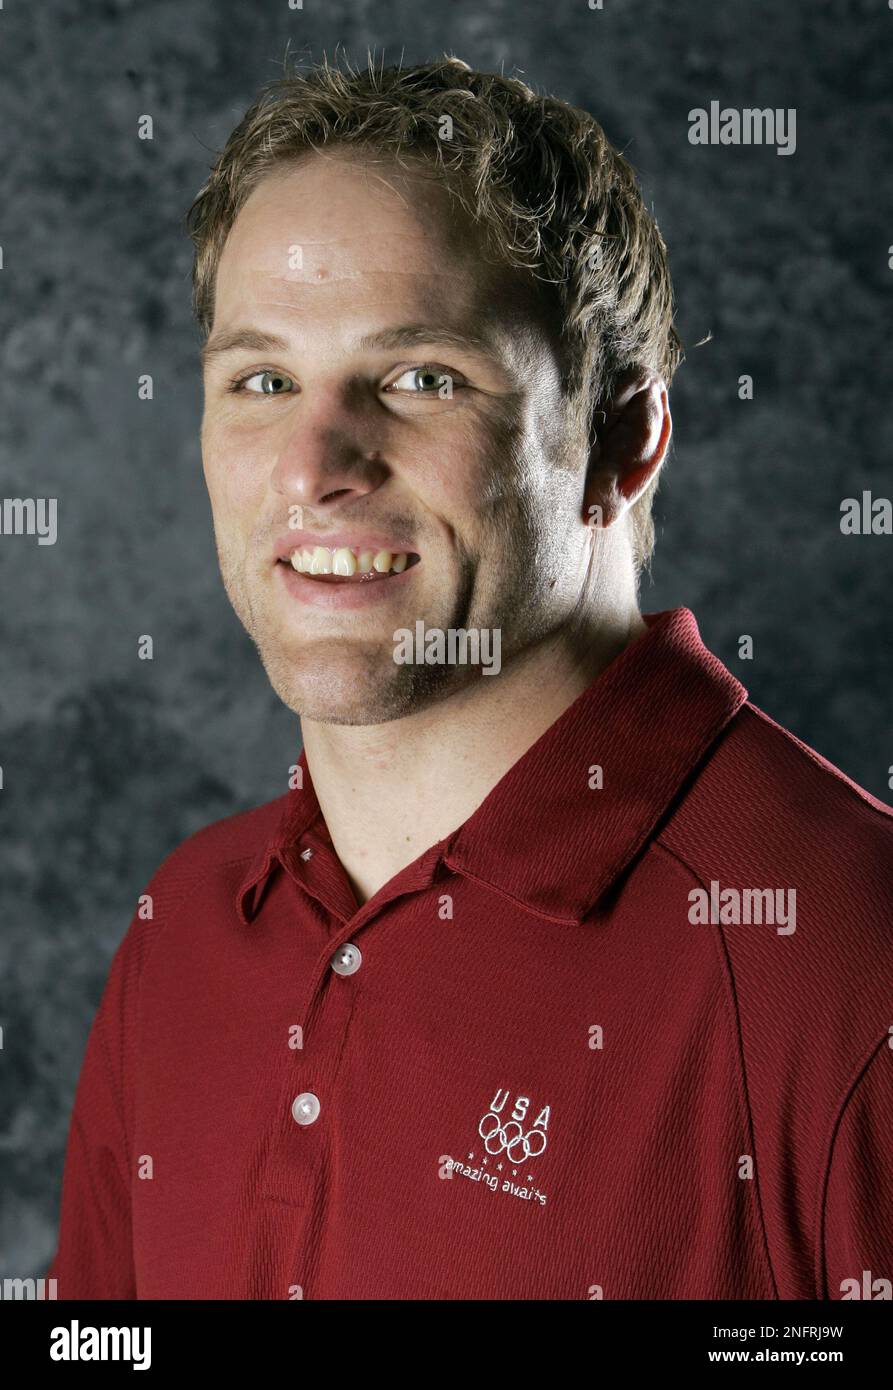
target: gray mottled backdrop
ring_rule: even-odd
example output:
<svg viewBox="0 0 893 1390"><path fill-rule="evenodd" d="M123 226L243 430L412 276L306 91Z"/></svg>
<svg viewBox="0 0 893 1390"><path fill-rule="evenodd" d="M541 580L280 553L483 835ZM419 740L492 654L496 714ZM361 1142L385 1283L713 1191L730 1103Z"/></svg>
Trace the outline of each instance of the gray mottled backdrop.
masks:
<svg viewBox="0 0 893 1390"><path fill-rule="evenodd" d="M287 43L315 59L339 45L361 62L368 46L409 64L450 50L478 67L510 70L594 112L637 169L670 248L682 335L691 350L674 383L674 452L657 504L658 546L646 612L684 603L695 611L705 640L746 684L754 701L877 795L890 800L893 537L840 535L840 500L863 491L893 496L889 394L891 93L893 15L884 1L603 0L458 0L431 6L392 0L196 0L6 0L0 15L0 295L0 497L58 497L58 543L0 534L0 720L2 896L0 1027L0 1275L39 1273L54 1250L64 1143L82 1051L112 956L150 874L173 845L207 822L278 795L300 744L296 721L277 701L221 590L199 457L200 381L188 301L191 252L181 221L210 161L261 83L280 74ZM714 100L733 107L797 108L797 152L688 144L688 111ZM738 661L739 634L754 636L755 660ZM137 660L137 638L154 636L154 661ZM138 400L137 377L154 377L154 400ZM754 401L738 400L740 375L754 376ZM153 115L154 140L136 138L140 115Z"/></svg>

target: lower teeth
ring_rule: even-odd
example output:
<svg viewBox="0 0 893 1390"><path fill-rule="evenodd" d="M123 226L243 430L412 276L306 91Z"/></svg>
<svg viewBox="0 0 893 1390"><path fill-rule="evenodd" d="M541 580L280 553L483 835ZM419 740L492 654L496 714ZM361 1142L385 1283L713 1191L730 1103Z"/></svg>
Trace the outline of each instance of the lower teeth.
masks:
<svg viewBox="0 0 893 1390"><path fill-rule="evenodd" d="M315 574L299 571L305 577L331 583L360 583L377 581L391 576L394 572L390 570L384 573L378 572L367 572L351 576L346 576L331 574Z"/></svg>

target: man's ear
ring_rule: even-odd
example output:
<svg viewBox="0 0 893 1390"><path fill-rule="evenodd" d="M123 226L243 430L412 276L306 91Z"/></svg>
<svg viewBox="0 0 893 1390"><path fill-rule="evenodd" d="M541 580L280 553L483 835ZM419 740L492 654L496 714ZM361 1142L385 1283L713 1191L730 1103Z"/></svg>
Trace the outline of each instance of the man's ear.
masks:
<svg viewBox="0 0 893 1390"><path fill-rule="evenodd" d="M604 527L614 524L635 502L655 476L665 457L672 431L666 384L657 372L633 367L620 376L606 408L594 412L590 440L589 460L584 502L585 519Z"/></svg>

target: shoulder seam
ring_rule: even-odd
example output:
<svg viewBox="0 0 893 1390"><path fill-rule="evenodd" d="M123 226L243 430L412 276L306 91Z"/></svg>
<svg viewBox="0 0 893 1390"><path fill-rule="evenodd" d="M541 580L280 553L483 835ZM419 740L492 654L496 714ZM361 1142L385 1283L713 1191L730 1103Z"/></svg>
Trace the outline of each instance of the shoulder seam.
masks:
<svg viewBox="0 0 893 1390"><path fill-rule="evenodd" d="M816 1225L816 1284L819 1298L830 1299L830 1294L827 1288L827 1265L825 1253L827 1198L837 1141L850 1106L872 1068L872 1064L883 1052L884 1045L889 1041L886 1031L859 1065L841 1100L836 1116L832 1120L829 1133L828 1152L822 1181L819 1189Z"/></svg>
<svg viewBox="0 0 893 1390"><path fill-rule="evenodd" d="M721 925L717 933L712 933L726 976L731 997L732 1016L737 1048L740 1079L751 1142L756 1156L757 1139L756 1129L750 1096L743 1042L743 1035L734 972ZM780 1298L777 1279L774 1267L763 1205L759 1161L757 1158L755 1185L756 1203L763 1243L763 1249L775 1297ZM704 890L708 891L699 874L679 855L661 841L660 836L656 836L654 844L684 869Z"/></svg>
<svg viewBox="0 0 893 1390"><path fill-rule="evenodd" d="M856 795L860 801L880 815L893 820L893 807L876 797L823 755L802 740L791 730L780 724L763 710L748 700L742 707L798 747L810 760L816 768Z"/></svg>

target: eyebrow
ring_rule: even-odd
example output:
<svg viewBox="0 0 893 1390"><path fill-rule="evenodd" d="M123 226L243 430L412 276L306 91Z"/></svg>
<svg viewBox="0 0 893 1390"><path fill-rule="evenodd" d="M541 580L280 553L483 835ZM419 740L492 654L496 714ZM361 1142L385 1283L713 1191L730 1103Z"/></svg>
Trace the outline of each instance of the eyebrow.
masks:
<svg viewBox="0 0 893 1390"><path fill-rule="evenodd" d="M360 351L394 350L404 347L418 347L428 343L441 344L477 355L492 358L500 357L492 340L476 333L452 329L445 326L411 323L366 334L354 341L353 348ZM200 358L203 369L212 360L220 356L237 351L266 352L283 352L288 350L290 344L281 336L246 327L220 333L212 337L201 350Z"/></svg>

